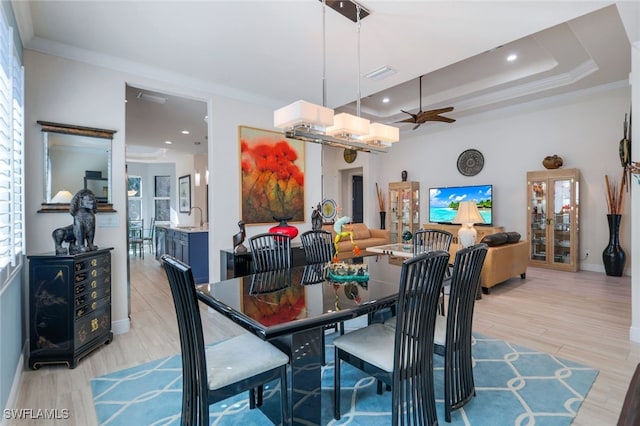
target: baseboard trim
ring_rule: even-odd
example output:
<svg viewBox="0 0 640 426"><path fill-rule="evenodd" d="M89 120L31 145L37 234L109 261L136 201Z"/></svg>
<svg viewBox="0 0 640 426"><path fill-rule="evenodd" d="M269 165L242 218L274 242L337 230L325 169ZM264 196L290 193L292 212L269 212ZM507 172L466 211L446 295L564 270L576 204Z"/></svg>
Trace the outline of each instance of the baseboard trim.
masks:
<svg viewBox="0 0 640 426"><path fill-rule="evenodd" d="M21 388L22 384L24 365L24 361L28 355L27 349L29 344L27 339L22 349L22 354L16 367L13 381L7 401L5 409L15 408L17 403ZM0 420L0 426L4 426L8 424L9 419L5 419L5 415L3 415Z"/></svg>
<svg viewBox="0 0 640 426"><path fill-rule="evenodd" d="M126 319L112 322L112 331L114 335L123 334L124 334L130 331L130 319L128 318Z"/></svg>

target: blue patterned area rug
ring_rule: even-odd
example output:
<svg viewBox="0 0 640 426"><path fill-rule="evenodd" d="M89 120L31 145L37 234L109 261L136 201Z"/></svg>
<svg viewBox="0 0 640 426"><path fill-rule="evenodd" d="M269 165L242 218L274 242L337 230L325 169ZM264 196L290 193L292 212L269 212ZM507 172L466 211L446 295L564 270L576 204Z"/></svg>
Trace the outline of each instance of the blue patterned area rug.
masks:
<svg viewBox="0 0 640 426"><path fill-rule="evenodd" d="M475 334L473 348L476 396L462 408L453 412L451 425L495 426L506 425L542 425L549 426L570 425L598 373L595 369L503 341ZM92 379L92 390L99 425L179 425L181 404L181 356L173 356ZM332 417L333 367L332 335L327 335L327 363L322 372L322 423L329 425L345 424L374 426L390 424L391 392L377 395L374 380L344 362L342 372L342 419L336 422ZM248 410L248 392L210 406L210 421L212 425L260 425L271 424L270 420L258 410ZM439 420L444 426L443 389L443 358L436 355L434 376ZM266 389L264 398L279 397L278 389Z"/></svg>

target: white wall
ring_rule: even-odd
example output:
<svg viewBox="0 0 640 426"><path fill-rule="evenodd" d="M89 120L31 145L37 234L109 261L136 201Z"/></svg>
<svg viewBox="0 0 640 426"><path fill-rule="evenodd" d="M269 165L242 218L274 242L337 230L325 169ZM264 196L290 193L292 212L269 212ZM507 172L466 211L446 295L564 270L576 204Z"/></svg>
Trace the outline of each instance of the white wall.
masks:
<svg viewBox="0 0 640 426"><path fill-rule="evenodd" d="M378 227L378 207L373 186L375 181L386 190L388 182L401 181L401 170L408 170L408 180L420 182L421 207L420 216L423 224L428 222L428 187L482 184L494 184L494 224L521 233L526 239L526 171L543 170L542 161L545 156L556 154L564 159L564 168L579 168L582 174L580 193L580 256L584 258L584 249L590 249L592 254L581 262L581 269L604 272L601 254L608 241L607 214L604 180L605 173L619 182L622 173L618 153L618 145L622 136L623 120L630 107L630 89L626 81L618 84L578 93L462 118L453 124L429 123L415 131L407 130L402 132L400 141L391 148L388 154L359 154L356 162L347 166L338 151L325 163L324 176L327 190L335 194L339 185L339 170L356 165L364 166L365 184L365 220ZM485 162L483 170L477 176L465 177L457 171L457 159L461 152L474 147L483 153ZM630 195L626 192L621 230L621 243L627 254L626 271L631 271L630 208Z"/></svg>
<svg viewBox="0 0 640 426"><path fill-rule="evenodd" d="M220 97L202 90L193 89L188 81L183 87L176 83L161 82L31 51L25 51L26 106L26 168L29 172L26 177L26 254L49 252L53 251L53 242L49 236L54 229L72 223L69 214L37 214L43 199L43 158L41 132L36 120L41 120L116 130L112 148L113 204L118 213L108 214L109 228L96 228L96 242L100 247L114 246L112 254L112 316L114 333L126 332L129 326L126 284L127 250L126 246L125 115L125 85L128 84L209 102L209 165L210 177L209 194L210 204L209 243L210 277L213 282L219 278L219 249L232 248L232 235L237 232L240 212L238 124L272 130L273 108L255 105ZM306 151L306 208L305 223L298 225L300 232L311 228L310 221L311 209L321 198L321 184L320 147L308 145ZM193 183L193 159L176 163L176 176L191 174ZM192 223L198 217L178 214L178 223ZM248 236L265 231L269 226L247 227Z"/></svg>
<svg viewBox="0 0 640 426"><path fill-rule="evenodd" d="M273 129L273 108L224 99L214 99L207 114L213 118L209 120L209 177L210 222L216 225L212 228L210 224L210 276L217 280L220 276L219 253L220 249L228 249L232 247L232 236L239 231L237 224L240 217L240 180L239 165L238 124L266 129ZM295 225L301 233L312 228L310 220L313 207L322 199L321 182L321 160L322 150L320 145L309 143L305 145L305 223ZM247 238L268 230L272 225L246 225ZM298 236L294 242L299 241Z"/></svg>

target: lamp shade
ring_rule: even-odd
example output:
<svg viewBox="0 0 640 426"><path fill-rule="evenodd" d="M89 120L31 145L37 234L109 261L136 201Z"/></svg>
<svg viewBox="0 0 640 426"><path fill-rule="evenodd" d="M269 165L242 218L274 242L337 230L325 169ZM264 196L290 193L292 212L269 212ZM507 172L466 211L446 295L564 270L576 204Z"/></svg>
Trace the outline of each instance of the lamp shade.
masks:
<svg viewBox="0 0 640 426"><path fill-rule="evenodd" d="M333 125L326 128L326 133L330 135L337 136L349 135L354 136L363 137L369 134L370 121L366 119L347 113L339 113L334 116Z"/></svg>
<svg viewBox="0 0 640 426"><path fill-rule="evenodd" d="M390 143L399 142L399 129L396 127L383 124L379 123L370 123L369 134L365 137L365 141L377 142Z"/></svg>
<svg viewBox="0 0 640 426"><path fill-rule="evenodd" d="M457 214L451 223L462 224L467 224L484 223L484 220L480 214L475 201L463 201L459 203Z"/></svg>
<svg viewBox="0 0 640 426"><path fill-rule="evenodd" d="M73 197L73 194L66 190L62 190L57 192L53 198L52 197L51 203L59 203L63 204L70 203Z"/></svg>
<svg viewBox="0 0 640 426"><path fill-rule="evenodd" d="M477 233L473 226L474 223L484 223L484 220L480 214L475 201L464 201L459 203L458 211L451 223L462 224L462 225L458 232L458 242L463 248L475 245Z"/></svg>
<svg viewBox="0 0 640 426"><path fill-rule="evenodd" d="M332 125L334 120L334 113L332 109L300 100L274 111L274 127L282 129L290 129L296 126L302 125L306 125L310 127L318 127L325 128Z"/></svg>

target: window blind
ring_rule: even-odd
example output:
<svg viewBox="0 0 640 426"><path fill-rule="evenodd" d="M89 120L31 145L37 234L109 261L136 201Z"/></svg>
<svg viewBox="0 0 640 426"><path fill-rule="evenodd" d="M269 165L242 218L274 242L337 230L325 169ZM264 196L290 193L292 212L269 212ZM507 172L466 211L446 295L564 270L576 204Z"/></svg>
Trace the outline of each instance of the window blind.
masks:
<svg viewBox="0 0 640 426"><path fill-rule="evenodd" d="M4 287L13 272L17 270L21 265L24 248L24 105L24 70L20 63L14 47L13 32L7 23L4 15L0 14L0 288Z"/></svg>

